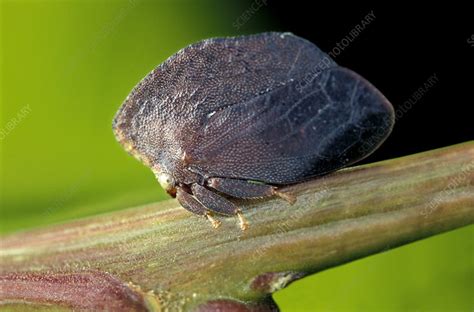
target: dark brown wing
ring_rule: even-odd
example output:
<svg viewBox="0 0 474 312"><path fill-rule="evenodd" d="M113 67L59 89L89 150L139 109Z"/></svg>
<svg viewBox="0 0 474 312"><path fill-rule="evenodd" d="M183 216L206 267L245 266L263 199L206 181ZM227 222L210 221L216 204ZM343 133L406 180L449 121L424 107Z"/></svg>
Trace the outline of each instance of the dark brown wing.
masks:
<svg viewBox="0 0 474 312"><path fill-rule="evenodd" d="M334 67L324 71L304 88L296 81L252 99L216 112L208 119L191 154L192 168L206 175L255 180L278 184L292 183L333 171L362 159L374 151L389 134L393 125L393 110L389 102L370 83L350 70L339 67Z"/></svg>
<svg viewBox="0 0 474 312"><path fill-rule="evenodd" d="M138 153L159 162L163 166L173 167L169 160L181 157L182 151L195 144L194 135L214 112L250 101L258 96L297 80L303 85L310 81L312 75L337 64L313 44L303 39L288 33L276 33L272 32L240 37L208 39L186 47L171 57L144 78L134 89L121 107L114 120L114 129L120 141L126 145L132 145Z"/></svg>

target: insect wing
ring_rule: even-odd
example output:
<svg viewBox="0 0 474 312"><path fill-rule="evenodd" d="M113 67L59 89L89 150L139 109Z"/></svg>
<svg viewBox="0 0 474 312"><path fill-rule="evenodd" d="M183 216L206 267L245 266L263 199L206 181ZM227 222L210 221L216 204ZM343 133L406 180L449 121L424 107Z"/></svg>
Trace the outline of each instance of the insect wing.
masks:
<svg viewBox="0 0 474 312"><path fill-rule="evenodd" d="M296 81L241 103L216 112L210 116L200 131L195 148L190 152L192 161L190 167L206 176L217 176L256 180L269 183L282 184L297 182L315 176L330 172L355 162L369 155L383 142L390 132L394 122L393 109L384 96L362 77L347 69L340 67L333 67L314 77L310 83L303 86L301 81Z"/></svg>
<svg viewBox="0 0 474 312"><path fill-rule="evenodd" d="M117 114L114 123L114 129L118 139L126 145L133 145L134 149L154 160L159 160L162 165L171 159L177 160L182 157L183 151L187 152L197 144L196 136L212 114L233 106L239 106L263 94L281 87L292 81L306 81L309 69L313 73L337 65L331 58L310 42L289 33L268 32L254 35L229 38L208 39L186 47L171 57L149 74L135 87Z"/></svg>

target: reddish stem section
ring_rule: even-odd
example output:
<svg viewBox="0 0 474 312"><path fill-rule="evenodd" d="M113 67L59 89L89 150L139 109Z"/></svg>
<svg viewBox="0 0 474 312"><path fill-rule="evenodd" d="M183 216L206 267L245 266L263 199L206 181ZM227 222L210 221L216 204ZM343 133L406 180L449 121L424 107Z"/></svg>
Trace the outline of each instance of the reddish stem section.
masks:
<svg viewBox="0 0 474 312"><path fill-rule="evenodd" d="M54 304L71 308L75 310L100 311L147 311L145 304L141 295L133 291L119 280L110 274L97 271L88 271L77 273L69 273L51 272L46 275L44 271L40 273L30 272L8 273L0 275L0 296L4 303L21 301L33 303Z"/></svg>

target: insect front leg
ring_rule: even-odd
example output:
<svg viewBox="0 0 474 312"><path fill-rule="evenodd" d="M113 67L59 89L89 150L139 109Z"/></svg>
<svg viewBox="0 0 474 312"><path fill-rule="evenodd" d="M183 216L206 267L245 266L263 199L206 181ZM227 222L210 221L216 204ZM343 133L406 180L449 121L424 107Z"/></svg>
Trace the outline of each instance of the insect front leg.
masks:
<svg viewBox="0 0 474 312"><path fill-rule="evenodd" d="M204 206L190 194L181 188L177 188L176 198L183 208L195 214L204 216L210 221L214 228L218 228L222 223L218 220L213 218L212 216Z"/></svg>
<svg viewBox="0 0 474 312"><path fill-rule="evenodd" d="M248 227L248 223L243 216L242 213L235 204L230 201L222 196L210 190L205 187L196 183L191 186L192 193L198 201L208 209L214 212L225 215L237 215L239 219L239 223L242 230L246 230Z"/></svg>
<svg viewBox="0 0 474 312"><path fill-rule="evenodd" d="M291 194L280 192L277 187L271 185L260 183L256 183L251 181L238 179L220 178L209 178L207 181L207 185L212 188L218 191L237 198L256 198L267 197L276 195L283 199L292 204L296 201L296 197Z"/></svg>

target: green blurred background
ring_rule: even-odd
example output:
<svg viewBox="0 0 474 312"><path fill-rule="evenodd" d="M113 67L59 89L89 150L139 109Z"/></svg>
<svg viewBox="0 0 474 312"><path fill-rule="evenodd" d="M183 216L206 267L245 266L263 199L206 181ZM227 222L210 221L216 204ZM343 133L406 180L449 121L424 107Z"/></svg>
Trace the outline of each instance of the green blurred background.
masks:
<svg viewBox="0 0 474 312"><path fill-rule="evenodd" d="M1 131L0 230L2 234L142 204L167 198L148 169L124 152L115 140L111 130L111 122L114 114L133 86L150 71L174 52L190 43L209 37L245 34L278 29L278 24L266 10L257 11L239 30L233 24L252 3L248 1L33 1L1 1ZM274 296L283 311L474 311L473 267L474 261L473 226L435 237L342 266L299 281Z"/></svg>

